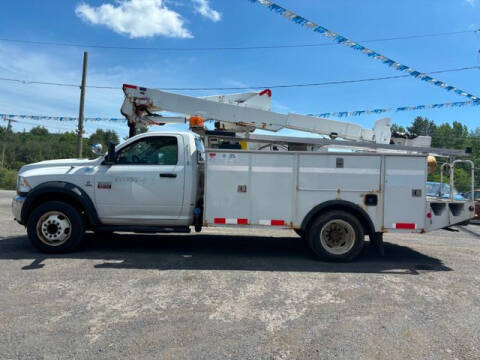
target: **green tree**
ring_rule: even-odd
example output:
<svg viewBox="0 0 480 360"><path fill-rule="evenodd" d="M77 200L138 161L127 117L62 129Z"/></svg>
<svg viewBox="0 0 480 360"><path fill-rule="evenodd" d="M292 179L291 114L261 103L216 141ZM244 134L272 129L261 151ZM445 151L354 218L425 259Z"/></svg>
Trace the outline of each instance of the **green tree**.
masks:
<svg viewBox="0 0 480 360"><path fill-rule="evenodd" d="M436 129L436 126L434 122L426 118L425 118L419 116L414 119L411 126L407 128L408 132L415 135L420 136L432 136Z"/></svg>
<svg viewBox="0 0 480 360"><path fill-rule="evenodd" d="M452 125L445 123L437 127L431 136L432 136L432 146L435 147L447 148L456 149L465 149L468 145L468 131L467 127L459 122L454 121Z"/></svg>
<svg viewBox="0 0 480 360"><path fill-rule="evenodd" d="M16 183L17 171L13 170L5 169L0 169L0 189L14 190L16 187Z"/></svg>
<svg viewBox="0 0 480 360"><path fill-rule="evenodd" d="M89 138L89 145L91 146L95 144L102 144L103 148L107 149L109 143L111 142L115 144L119 144L119 139L117 134L113 130L109 130L97 129L95 133L92 134Z"/></svg>
<svg viewBox="0 0 480 360"><path fill-rule="evenodd" d="M30 130L30 133L36 136L45 136L49 134L49 130L42 126L36 126Z"/></svg>
<svg viewBox="0 0 480 360"><path fill-rule="evenodd" d="M397 124L393 123L391 127L391 132L394 133L404 133L406 132L404 127Z"/></svg>

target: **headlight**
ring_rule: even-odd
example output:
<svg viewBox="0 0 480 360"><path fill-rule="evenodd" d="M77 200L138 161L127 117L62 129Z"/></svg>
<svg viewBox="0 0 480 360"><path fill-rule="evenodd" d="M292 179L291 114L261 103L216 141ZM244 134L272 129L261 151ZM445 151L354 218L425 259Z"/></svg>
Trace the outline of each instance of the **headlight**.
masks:
<svg viewBox="0 0 480 360"><path fill-rule="evenodd" d="M22 193L26 193L30 191L31 187L27 180L23 177L22 176L18 176L17 183L17 191L19 194Z"/></svg>

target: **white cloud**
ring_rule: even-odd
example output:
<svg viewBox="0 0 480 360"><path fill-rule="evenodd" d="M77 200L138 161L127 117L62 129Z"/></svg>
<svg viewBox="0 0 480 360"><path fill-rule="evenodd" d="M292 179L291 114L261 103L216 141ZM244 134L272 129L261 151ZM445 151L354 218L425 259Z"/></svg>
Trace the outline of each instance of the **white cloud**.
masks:
<svg viewBox="0 0 480 360"><path fill-rule="evenodd" d="M193 38L192 34L185 28L182 16L176 12L166 7L163 0L116 0L115 5L108 4L104 4L97 7L93 7L85 3L78 5L75 11L77 16L84 21L94 25L103 25L120 34L125 34L132 38L152 37L158 35L177 38Z"/></svg>
<svg viewBox="0 0 480 360"><path fill-rule="evenodd" d="M472 6L475 6L476 4L476 0L465 0L466 2Z"/></svg>
<svg viewBox="0 0 480 360"><path fill-rule="evenodd" d="M212 9L210 6L209 0L193 0L194 6L195 6L195 10L203 16L213 21L213 22L217 22L222 19L221 18L221 14L217 11Z"/></svg>

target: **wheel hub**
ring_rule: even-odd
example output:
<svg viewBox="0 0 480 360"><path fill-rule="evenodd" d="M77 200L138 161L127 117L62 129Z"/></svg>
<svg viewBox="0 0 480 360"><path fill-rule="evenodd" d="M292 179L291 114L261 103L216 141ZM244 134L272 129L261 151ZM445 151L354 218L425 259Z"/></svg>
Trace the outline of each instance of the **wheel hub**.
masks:
<svg viewBox="0 0 480 360"><path fill-rule="evenodd" d="M70 221L66 215L58 211L52 211L46 213L40 217L37 223L37 235L41 241L50 246L58 246L66 242L70 238L72 225Z"/></svg>
<svg viewBox="0 0 480 360"><path fill-rule="evenodd" d="M353 248L355 241L355 232L352 226L348 222L339 219L335 219L330 221L324 225L322 229L320 234L320 238L323 248L330 253L334 255L344 255Z"/></svg>
<svg viewBox="0 0 480 360"><path fill-rule="evenodd" d="M48 233L50 234L54 234L57 233L58 229L57 225L55 224L49 224L46 228Z"/></svg>

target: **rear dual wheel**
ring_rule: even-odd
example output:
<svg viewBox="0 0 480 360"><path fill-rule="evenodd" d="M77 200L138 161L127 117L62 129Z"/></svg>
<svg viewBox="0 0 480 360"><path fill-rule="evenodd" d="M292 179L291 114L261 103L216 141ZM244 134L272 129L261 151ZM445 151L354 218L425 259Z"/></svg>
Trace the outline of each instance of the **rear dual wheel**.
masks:
<svg viewBox="0 0 480 360"><path fill-rule="evenodd" d="M307 233L307 239L310 246L313 251L321 260L332 261L346 262L354 260L362 251L364 244L364 234L362 226L356 217L347 212L341 211L331 211L319 216L314 222Z"/></svg>

